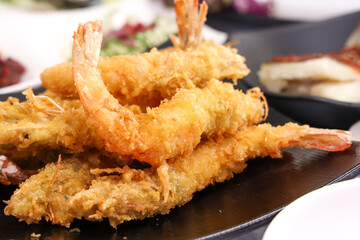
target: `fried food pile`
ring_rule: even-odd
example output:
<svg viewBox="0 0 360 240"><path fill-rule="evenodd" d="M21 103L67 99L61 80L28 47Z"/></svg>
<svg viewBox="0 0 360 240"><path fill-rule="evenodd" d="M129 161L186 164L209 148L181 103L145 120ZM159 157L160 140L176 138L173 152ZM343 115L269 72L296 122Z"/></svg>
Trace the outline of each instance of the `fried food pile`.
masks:
<svg viewBox="0 0 360 240"><path fill-rule="evenodd" d="M6 203L5 214L14 216L28 223L38 222L42 219L68 227L75 218L99 221L107 218L113 227L130 220L144 218L167 213L173 208L182 205L191 200L193 194L211 184L227 180L244 170L248 159L267 156L280 157L282 148L295 147L315 148L330 151L342 151L351 146L350 132L312 128L291 123L276 127L261 122L266 119L268 110L266 100L258 88L250 89L245 93L235 89L232 84L222 82L222 78L241 78L249 73L243 58L229 46L221 46L201 41L201 29L206 17L207 6L204 1L199 8L197 1L185 0L175 0L175 7L180 36L172 36L173 47L161 51L154 49L147 53L130 56L120 56L101 59L99 55L102 39L102 24L98 21L80 24L74 38L72 63L65 63L46 70L42 75L43 84L50 89L36 97L30 89L25 92L27 101L21 103L12 97L0 104L0 143L0 153L8 158L6 166L18 164L24 170L38 170L27 175L19 169L11 176L1 164L0 169L5 177L12 176L8 180L33 175L23 182Z"/></svg>

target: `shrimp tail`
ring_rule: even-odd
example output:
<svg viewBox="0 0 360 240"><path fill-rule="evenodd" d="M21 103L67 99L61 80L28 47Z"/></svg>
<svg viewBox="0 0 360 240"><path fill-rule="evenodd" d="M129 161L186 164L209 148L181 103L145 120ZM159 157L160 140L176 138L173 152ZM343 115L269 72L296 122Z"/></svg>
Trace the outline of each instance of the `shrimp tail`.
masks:
<svg viewBox="0 0 360 240"><path fill-rule="evenodd" d="M138 144L130 144L129 148L133 149L139 147L138 133L138 123L133 112L120 104L108 91L104 83L99 70L97 67L101 48L102 36L102 26L100 21L87 22L83 25L79 25L77 32L74 33L73 56L73 75L77 91L84 108L88 113L90 122L97 131L98 135L103 138L105 146L109 148L110 139L120 145L137 142Z"/></svg>
<svg viewBox="0 0 360 240"><path fill-rule="evenodd" d="M237 148L244 148L240 145L247 143L246 151L248 152L247 159L258 157L270 156L273 158L280 158L282 155L281 150L285 148L306 148L323 150L333 152L347 150L351 145L351 133L347 131L338 130L322 129L312 128L307 125L299 125L291 122L281 126L274 127L267 123L249 127L239 132L235 135L235 140L230 138L230 142L226 145L231 145ZM236 157L241 159L244 157Z"/></svg>
<svg viewBox="0 0 360 240"><path fill-rule="evenodd" d="M99 90L106 88L103 81L97 81L97 78L101 78L100 74L97 68L101 46L102 40L102 26L101 21L95 21L91 22L88 22L83 25L79 24L78 28L73 37L74 41L72 54L73 58L73 74L77 91L79 94L81 100L85 106L91 106L95 100L93 92L93 88ZM88 86L92 86L97 85L92 88L88 88Z"/></svg>
<svg viewBox="0 0 360 240"><path fill-rule="evenodd" d="M79 23L79 26L73 37L75 42L73 50L73 54L75 54L77 59L82 60L87 60L88 63L95 67L97 67L98 62L101 48L102 38L103 38L102 31L102 26L101 21L97 20L98 21L88 22L83 25ZM80 44L84 42L86 44Z"/></svg>
<svg viewBox="0 0 360 240"><path fill-rule="evenodd" d="M342 151L350 147L352 142L351 141L351 133L347 131L335 130L323 129L309 128L304 131L307 134L301 139L303 147L308 148L314 148L331 152Z"/></svg>
<svg viewBox="0 0 360 240"><path fill-rule="evenodd" d="M200 4L200 10L199 7L199 0L175 0L175 5L176 19L178 27L178 37L174 36L170 38L174 46L183 49L196 48L200 45L203 26L206 20L206 16L208 11L208 6L205 1Z"/></svg>
<svg viewBox="0 0 360 240"><path fill-rule="evenodd" d="M350 147L352 143L351 140L351 133L347 131L313 128L306 125L300 126L294 123L288 123L280 128L276 128L276 135L282 135L282 141L287 144L287 147L294 147L313 148L333 152L342 151Z"/></svg>

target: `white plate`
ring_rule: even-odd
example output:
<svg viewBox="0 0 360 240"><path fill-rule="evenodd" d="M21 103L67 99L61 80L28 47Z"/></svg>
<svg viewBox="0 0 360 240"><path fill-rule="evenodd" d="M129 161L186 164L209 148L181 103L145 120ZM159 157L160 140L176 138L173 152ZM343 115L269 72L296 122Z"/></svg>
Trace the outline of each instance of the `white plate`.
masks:
<svg viewBox="0 0 360 240"><path fill-rule="evenodd" d="M360 141L360 120L358 121L351 126L349 130L351 132L352 136L352 140Z"/></svg>
<svg viewBox="0 0 360 240"><path fill-rule="evenodd" d="M355 239L360 239L360 179L349 180L327 186L307 194L293 202L278 214L269 225L264 235L263 240L286 240L290 239L295 240L313 239L320 240L324 239L329 240L335 240L344 239L348 240Z"/></svg>
<svg viewBox="0 0 360 240"><path fill-rule="evenodd" d="M272 4L272 16L278 19L288 20L303 21L320 21L348 14L353 13L360 10L360 1L356 0L347 0L345 5L343 0L304 0L300 1L290 0L271 0Z"/></svg>
<svg viewBox="0 0 360 240"><path fill-rule="evenodd" d="M122 0L86 8L65 10L30 11L4 2L0 2L0 27L1 31L0 44L0 53L3 58L11 57L19 62L26 67L26 72L22 77L20 83L12 86L6 87L0 89L0 94L7 94L24 90L29 86L36 87L40 86L40 73L47 68L71 59L72 36L78 24L97 19L102 20L105 33L111 30L120 28L129 20L140 22L147 24L152 23L156 17L160 15L165 18L173 20L176 27L174 9L163 6L161 1L139 0ZM227 38L227 34L205 27L203 33L204 38L208 39L212 39L219 43L223 43Z"/></svg>
<svg viewBox="0 0 360 240"><path fill-rule="evenodd" d="M0 94L7 94L24 90L29 86L36 87L40 86L40 73L45 69L59 63L70 59L71 55L72 34L77 27L77 24L99 16L99 8L88 8L84 10L39 11L30 11L8 4L0 2L0 27L1 31L0 46L0 53L3 58L11 58L17 61L25 67L26 71L22 77L20 83L8 87L0 88Z"/></svg>
<svg viewBox="0 0 360 240"><path fill-rule="evenodd" d="M20 82L17 84L12 85L0 88L0 95L2 94L6 94L23 91L24 90L28 88L30 86L34 89L40 87L41 85L41 81L39 77L35 77L35 78L24 79Z"/></svg>

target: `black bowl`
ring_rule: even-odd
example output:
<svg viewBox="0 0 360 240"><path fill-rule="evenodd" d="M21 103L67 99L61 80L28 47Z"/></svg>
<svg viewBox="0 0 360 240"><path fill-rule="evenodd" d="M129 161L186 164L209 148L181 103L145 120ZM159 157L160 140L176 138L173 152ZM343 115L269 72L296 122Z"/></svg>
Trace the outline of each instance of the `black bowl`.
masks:
<svg viewBox="0 0 360 240"><path fill-rule="evenodd" d="M229 36L229 41L241 41L237 46L240 54L246 56L248 68L253 72L242 81L250 87L259 86L263 90L270 104L279 111L302 123L309 124L316 127L347 129L360 118L360 104L337 101L319 97L281 94L267 91L265 87L261 85L257 76L261 63L268 61L272 57L277 55L300 54L323 53L340 50L348 37L360 21L360 12L351 14L319 22L305 23L294 25L256 31L250 31L234 33Z"/></svg>

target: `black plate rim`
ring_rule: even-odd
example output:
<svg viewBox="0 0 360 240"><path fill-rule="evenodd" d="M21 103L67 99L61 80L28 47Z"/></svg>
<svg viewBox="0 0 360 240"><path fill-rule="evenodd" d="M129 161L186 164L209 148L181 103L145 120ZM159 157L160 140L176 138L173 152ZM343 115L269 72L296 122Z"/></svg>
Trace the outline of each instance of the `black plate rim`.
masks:
<svg viewBox="0 0 360 240"><path fill-rule="evenodd" d="M236 31L231 33L230 35L238 33L244 34L248 33L261 32L279 32L296 31L303 30L301 29L317 28L321 27L323 25L332 24L330 23L336 22L340 20L348 18L352 18L352 17L360 14L360 10L358 11L347 14L327 19L321 21L307 22L293 22L297 24L281 25L280 25L269 28L248 30Z"/></svg>
<svg viewBox="0 0 360 240"><path fill-rule="evenodd" d="M202 240L209 239L217 239L215 240L224 239L228 239L232 235L241 233L245 230L249 230L257 228L262 226L268 223L281 211L291 203L285 205L266 214L252 220L243 224L238 225L228 229L200 238L198 238ZM319 188L343 181L347 180L352 179L360 173L360 164L357 164L336 178L320 187ZM354 140L352 142L360 143L360 141Z"/></svg>
<svg viewBox="0 0 360 240"><path fill-rule="evenodd" d="M242 21L251 23L257 25L255 24L259 24L263 25L266 24L271 25L275 24L292 23L296 23L303 22L305 21L279 18L270 15L268 16L262 15L250 14L239 12L232 8L226 8L221 11L219 11L209 12L208 17L211 18L220 18L228 20L237 21Z"/></svg>

